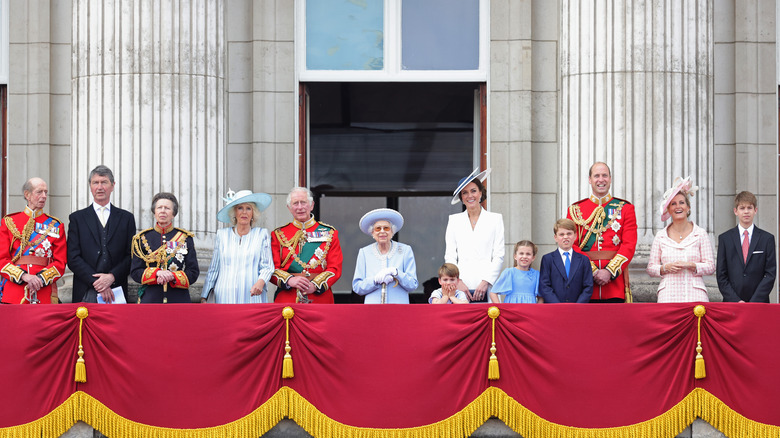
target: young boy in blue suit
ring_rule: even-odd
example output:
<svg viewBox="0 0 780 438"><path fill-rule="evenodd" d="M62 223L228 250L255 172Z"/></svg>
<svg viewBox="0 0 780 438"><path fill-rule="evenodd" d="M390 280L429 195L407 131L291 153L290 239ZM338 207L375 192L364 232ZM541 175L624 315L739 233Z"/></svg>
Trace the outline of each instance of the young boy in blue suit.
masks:
<svg viewBox="0 0 780 438"><path fill-rule="evenodd" d="M544 299L544 303L586 303L590 301L593 288L593 277L589 259L584 255L574 251L572 247L576 239L576 225L572 220L563 218L556 221L554 228L554 237L558 247L555 251L544 255L541 261L539 293Z"/></svg>

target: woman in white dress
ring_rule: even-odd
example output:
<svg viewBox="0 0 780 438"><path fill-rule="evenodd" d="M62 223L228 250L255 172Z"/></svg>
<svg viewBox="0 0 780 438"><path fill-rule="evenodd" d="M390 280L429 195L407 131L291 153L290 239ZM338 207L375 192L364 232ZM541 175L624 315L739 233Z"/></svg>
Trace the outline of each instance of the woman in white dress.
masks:
<svg viewBox="0 0 780 438"><path fill-rule="evenodd" d="M504 227L502 215L486 211L481 205L487 197L483 182L490 173L490 169L480 172L477 167L470 175L462 179L453 193L452 204L463 203L466 208L464 212L450 215L445 235L446 246L444 258L446 263L456 264L460 271L460 281L457 290L465 290L472 302L487 302L488 292L497 279L502 269L505 250L504 245Z"/></svg>
<svg viewBox="0 0 780 438"><path fill-rule="evenodd" d="M360 219L359 226L364 233L372 236L376 242L359 250L352 286L355 293L365 297L364 302L368 304L386 303L409 304L409 292L414 291L418 286L418 280L416 274L416 264L412 248L408 245L391 240L396 232L400 230L404 222L402 215L397 211L385 208L371 210Z"/></svg>
<svg viewBox="0 0 780 438"><path fill-rule="evenodd" d="M200 302L206 302L212 292L216 303L240 304L245 303L267 303L267 283L274 270L269 233L267 229L257 227L260 215L271 203L271 197L264 193L253 193L246 189L234 194L230 191L225 199L227 205L218 212L217 220L234 225L217 231L212 261L205 281Z"/></svg>

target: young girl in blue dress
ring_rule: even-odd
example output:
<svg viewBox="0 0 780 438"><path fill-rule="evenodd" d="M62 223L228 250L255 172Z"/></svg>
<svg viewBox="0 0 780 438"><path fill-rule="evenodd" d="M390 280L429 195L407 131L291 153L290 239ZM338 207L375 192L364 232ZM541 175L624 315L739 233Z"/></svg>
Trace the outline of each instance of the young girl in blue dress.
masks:
<svg viewBox="0 0 780 438"><path fill-rule="evenodd" d="M505 269L492 287L490 294L491 301L495 303L500 301L498 295L504 295L503 303L537 303L539 280L540 277L539 272L531 267L537 253L537 246L528 240L520 240L515 246L514 253L515 267Z"/></svg>

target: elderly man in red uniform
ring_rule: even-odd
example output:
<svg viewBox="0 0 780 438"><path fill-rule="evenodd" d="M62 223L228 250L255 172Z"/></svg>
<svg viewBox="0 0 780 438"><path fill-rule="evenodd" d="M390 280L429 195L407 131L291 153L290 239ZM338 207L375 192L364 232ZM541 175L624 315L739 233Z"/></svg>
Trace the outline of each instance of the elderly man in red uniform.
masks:
<svg viewBox="0 0 780 438"><path fill-rule="evenodd" d="M271 243L275 270L270 280L277 285L275 303L334 303L331 286L340 278L343 258L337 231L332 226L316 221L311 213L314 207L313 196L308 189L295 186L287 196L287 206L294 220L286 225L275 230L271 236Z"/></svg>
<svg viewBox="0 0 780 438"><path fill-rule="evenodd" d="M625 200L610 196L611 172L608 166L602 162L596 162L590 167L588 180L592 189L592 195L573 204L568 208L567 217L577 224L577 240L574 249L590 257L594 280L593 294L590 302L632 302L632 297L628 280L628 266L634 254L637 242L637 226L634 206Z"/></svg>
<svg viewBox="0 0 780 438"><path fill-rule="evenodd" d="M0 300L4 303L31 304L52 302L52 285L64 272L67 258L66 239L63 223L58 219L43 213L48 193L47 183L40 178L32 178L23 185L23 193L27 203L25 210L5 216L0 224L0 280L1 285Z"/></svg>

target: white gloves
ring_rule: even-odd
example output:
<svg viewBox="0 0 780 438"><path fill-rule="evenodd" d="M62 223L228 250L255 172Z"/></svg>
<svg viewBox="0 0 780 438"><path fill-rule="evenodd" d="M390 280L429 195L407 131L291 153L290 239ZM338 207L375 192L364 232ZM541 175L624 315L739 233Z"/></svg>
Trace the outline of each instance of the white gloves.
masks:
<svg viewBox="0 0 780 438"><path fill-rule="evenodd" d="M394 278L398 273L397 268L393 267L388 267L390 268L385 268L381 270L375 275L374 280L375 284L388 284L392 282Z"/></svg>

